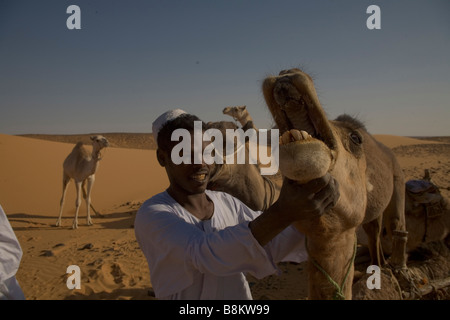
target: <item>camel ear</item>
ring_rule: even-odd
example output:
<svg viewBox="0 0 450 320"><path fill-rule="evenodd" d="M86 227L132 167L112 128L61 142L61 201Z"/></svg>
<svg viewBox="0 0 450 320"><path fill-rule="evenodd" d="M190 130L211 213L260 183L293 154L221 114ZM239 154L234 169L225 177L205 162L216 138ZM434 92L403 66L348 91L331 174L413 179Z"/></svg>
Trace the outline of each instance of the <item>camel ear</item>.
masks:
<svg viewBox="0 0 450 320"><path fill-rule="evenodd" d="M95 140L95 136L90 136L90 138L93 142Z"/></svg>

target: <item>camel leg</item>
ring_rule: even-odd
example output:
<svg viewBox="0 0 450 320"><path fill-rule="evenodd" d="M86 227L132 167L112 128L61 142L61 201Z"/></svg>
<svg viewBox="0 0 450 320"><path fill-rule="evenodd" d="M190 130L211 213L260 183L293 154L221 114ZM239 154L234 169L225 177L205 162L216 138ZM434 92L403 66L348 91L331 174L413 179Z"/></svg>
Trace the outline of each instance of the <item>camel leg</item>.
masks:
<svg viewBox="0 0 450 320"><path fill-rule="evenodd" d="M383 266L386 262L382 251L381 242L381 238L382 222L383 216L381 215L376 219L363 225L363 228L367 234L368 240L368 245L371 258L371 265Z"/></svg>
<svg viewBox="0 0 450 320"><path fill-rule="evenodd" d="M385 224L388 234L392 236L392 252L388 262L395 268L400 269L406 268L406 262L407 258L406 251L407 235L405 217L405 186L403 177L394 177L394 189L392 198L384 214L385 218Z"/></svg>
<svg viewBox="0 0 450 320"><path fill-rule="evenodd" d="M83 197L86 201L87 196L85 188L85 184L86 180L83 181L82 189L83 195ZM103 217L102 214L101 214L93 207L92 203L90 203L90 207L94 212L97 217Z"/></svg>
<svg viewBox="0 0 450 320"><path fill-rule="evenodd" d="M77 181L76 184L76 204L75 202L76 208L75 216L72 227L73 229L77 229L78 227L78 216L79 210L81 203L81 191L82 181Z"/></svg>
<svg viewBox="0 0 450 320"><path fill-rule="evenodd" d="M67 175L63 174L63 187L62 196L60 202L60 209L59 216L56 222L56 227L61 226L61 222L65 197L68 184L70 182L70 178Z"/></svg>
<svg viewBox="0 0 450 320"><path fill-rule="evenodd" d="M87 209L87 225L92 225L93 223L91 219L90 212L90 204L91 196L90 198L92 188L95 180L95 176L93 175L92 175L88 177L87 182L88 180L87 187L86 203Z"/></svg>

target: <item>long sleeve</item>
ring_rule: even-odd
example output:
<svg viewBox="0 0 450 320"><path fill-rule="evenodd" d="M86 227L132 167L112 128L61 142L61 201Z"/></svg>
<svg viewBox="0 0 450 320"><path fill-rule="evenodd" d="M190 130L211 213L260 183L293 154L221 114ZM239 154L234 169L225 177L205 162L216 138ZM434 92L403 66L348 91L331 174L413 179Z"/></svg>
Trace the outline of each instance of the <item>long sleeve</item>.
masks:
<svg viewBox="0 0 450 320"><path fill-rule="evenodd" d="M21 300L26 299L15 276L18 270L22 256L22 250L13 230L1 206L0 207L0 300L6 299Z"/></svg>
<svg viewBox="0 0 450 320"><path fill-rule="evenodd" d="M225 292L230 297L248 297L249 291L244 274L250 274L259 279L278 272L276 263L282 261L291 261L300 262L306 259L303 235L293 228L288 227L263 248L254 237L249 227L249 222L255 219L261 212L251 210L237 199L225 193L207 191L207 195L214 203L214 214L210 220L200 221L184 209L166 193L162 193L146 201L138 211L135 222L135 230L136 238L148 262L151 281L157 297L178 297L203 298L223 296Z"/></svg>
<svg viewBox="0 0 450 320"><path fill-rule="evenodd" d="M192 284L195 271L221 276L226 276L243 272L248 272L259 278L272 274L278 270L265 251L257 242L252 235L247 221L215 232L206 233L194 225L190 224L170 212L164 211L159 211L148 214L141 213L137 215L135 225L136 237L147 259L151 273L151 279L153 287L161 296L166 296L182 290Z"/></svg>
<svg viewBox="0 0 450 320"><path fill-rule="evenodd" d="M1 206L0 207L0 283L14 276L18 270L22 256L22 250L19 243L9 222Z"/></svg>
<svg viewBox="0 0 450 320"><path fill-rule="evenodd" d="M285 261L295 262L299 263L307 260L308 257L305 246L305 236L301 233L293 226L289 226L264 246L264 248L274 263ZM245 205L240 200L233 198L235 208L242 220L246 220L250 221L255 219L261 212L252 210Z"/></svg>

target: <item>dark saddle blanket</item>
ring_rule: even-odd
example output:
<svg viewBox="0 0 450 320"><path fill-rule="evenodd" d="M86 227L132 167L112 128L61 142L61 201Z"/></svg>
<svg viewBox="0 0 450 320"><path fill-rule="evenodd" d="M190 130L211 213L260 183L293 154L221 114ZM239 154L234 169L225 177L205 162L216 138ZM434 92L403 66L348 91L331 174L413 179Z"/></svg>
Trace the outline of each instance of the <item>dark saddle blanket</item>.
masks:
<svg viewBox="0 0 450 320"><path fill-rule="evenodd" d="M408 194L413 200L415 205L424 205L426 209L427 215L430 218L439 216L443 213L443 209L441 204L442 196L440 193L439 188L431 182L427 180L410 180L406 182L406 190Z"/></svg>
<svg viewBox="0 0 450 320"><path fill-rule="evenodd" d="M411 194L436 193L439 193L439 190L434 184L427 180L410 180L406 182L406 190Z"/></svg>

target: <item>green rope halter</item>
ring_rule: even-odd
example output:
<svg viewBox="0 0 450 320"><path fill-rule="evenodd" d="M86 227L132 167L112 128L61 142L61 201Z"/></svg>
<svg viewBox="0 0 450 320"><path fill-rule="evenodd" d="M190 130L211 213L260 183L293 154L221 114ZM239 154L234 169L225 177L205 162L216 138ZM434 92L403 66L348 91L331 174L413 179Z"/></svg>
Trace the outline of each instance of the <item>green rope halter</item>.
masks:
<svg viewBox="0 0 450 320"><path fill-rule="evenodd" d="M328 281L334 286L336 290L334 296L333 295L333 300L345 300L345 296L343 292L344 286L347 279L349 275L356 256L357 242L355 238L355 240L353 254L351 259L349 263L349 266L343 280L341 285L335 282L327 272L313 259L309 253L309 251L307 245L307 239L305 236L305 246L309 257L310 257L311 261L318 270L321 271Z"/></svg>

